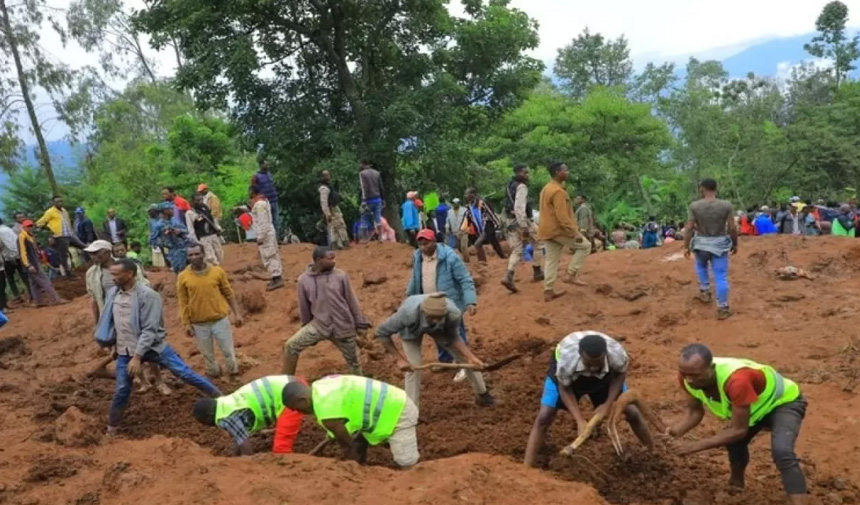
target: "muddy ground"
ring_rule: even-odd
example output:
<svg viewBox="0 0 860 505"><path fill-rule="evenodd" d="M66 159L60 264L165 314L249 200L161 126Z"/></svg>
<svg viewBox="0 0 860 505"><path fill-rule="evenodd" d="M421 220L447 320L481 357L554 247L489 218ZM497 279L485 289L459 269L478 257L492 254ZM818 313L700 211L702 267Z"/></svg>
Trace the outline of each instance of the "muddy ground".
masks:
<svg viewBox="0 0 860 505"><path fill-rule="evenodd" d="M84 372L102 358L91 339L92 321L85 295L58 309L15 309L0 339L0 503L27 505L131 503L140 500L168 503L280 504L285 503L549 503L564 499L577 504L784 504L778 473L771 462L767 434L754 441L745 493L727 493L728 464L722 450L679 459L662 443L652 455L643 451L625 426L620 432L630 457L616 458L606 435L589 441L573 460L557 457L558 450L573 439L575 428L568 415L560 415L542 452L540 470L528 470L519 465L537 409L548 358L556 342L571 331L595 329L622 339L632 359L628 385L640 391L665 421L679 417L684 397L676 378L677 352L693 340L707 343L719 355L747 357L773 365L800 384L811 405L798 444L814 503L857 503L860 498L860 412L855 391L860 373L860 339L854 339L860 316L857 282L860 271L860 242L837 238L764 237L743 240L731 267L733 318L718 323L713 308L696 303L693 266L680 256L680 244L649 251L621 251L591 256L583 275L590 286L573 290L552 305L541 301L541 286L527 282L528 266L521 266L521 293L512 296L498 284L506 265L491 255L489 265L469 264L479 288L479 312L467 320L472 348L486 363L520 352L524 358L486 377L499 405L480 409L466 383L454 384L449 373L424 375L419 442L424 463L408 473L393 471L386 449L371 449L369 468L335 461L337 450L330 448L319 457L262 455L241 459L229 458L229 438L219 430L198 425L189 412L198 392L169 379L176 393L166 398L153 391L133 396L120 436L110 441L100 437L114 386L111 380L84 378ZM234 330L244 382L278 371L282 343L299 327L294 280L310 262L310 245L282 247L288 289L267 293L254 245L226 247L226 265L246 314L246 326ZM377 324L397 308L408 278L410 249L397 244L372 244L338 254L338 266L347 271L367 315ZM165 300L169 342L200 372L203 361L179 327L172 274L152 271L151 279ZM323 343L303 354L298 372L311 378L344 370L343 360L331 344ZM361 351L366 373L400 386L403 378L375 341ZM772 272L788 263L813 272L814 280L778 281ZM322 431L307 418L296 449L305 453L322 439ZM721 427L710 417L691 437L705 437ZM271 435L261 434L254 439L261 452L268 448ZM62 289L70 298L83 292L70 284ZM430 344L425 342L425 358L434 356Z"/></svg>

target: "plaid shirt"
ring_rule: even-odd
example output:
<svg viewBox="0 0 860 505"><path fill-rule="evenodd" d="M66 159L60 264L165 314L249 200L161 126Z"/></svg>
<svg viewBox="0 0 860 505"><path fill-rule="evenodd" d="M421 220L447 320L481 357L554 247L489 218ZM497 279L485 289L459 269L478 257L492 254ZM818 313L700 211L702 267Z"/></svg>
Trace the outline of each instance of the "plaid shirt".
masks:
<svg viewBox="0 0 860 505"><path fill-rule="evenodd" d="M238 446L247 441L250 437L250 432L254 425L255 421L254 413L249 409L242 409L234 412L218 422L218 426L228 432L233 439L234 443Z"/></svg>

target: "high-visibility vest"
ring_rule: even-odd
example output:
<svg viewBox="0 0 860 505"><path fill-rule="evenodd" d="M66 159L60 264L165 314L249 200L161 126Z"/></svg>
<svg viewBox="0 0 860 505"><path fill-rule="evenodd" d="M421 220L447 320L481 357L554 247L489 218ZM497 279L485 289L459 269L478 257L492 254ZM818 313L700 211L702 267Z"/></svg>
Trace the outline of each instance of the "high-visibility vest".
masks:
<svg viewBox="0 0 860 505"><path fill-rule="evenodd" d="M781 376L774 368L745 359L727 358L714 358L717 385L720 398L716 401L712 399L702 390L692 388L685 380L684 385L688 393L703 403L719 419L726 420L731 418L731 404L725 392L725 384L732 373L742 368L748 368L758 370L764 373L766 380L765 389L751 406L749 425L752 426L756 424L778 407L796 400L800 395L799 386L794 382Z"/></svg>
<svg viewBox="0 0 860 505"><path fill-rule="evenodd" d="M841 224L838 218L834 218L832 222L831 230L831 234L837 236L849 236L849 231L845 228Z"/></svg>
<svg viewBox="0 0 860 505"><path fill-rule="evenodd" d="M407 401L407 395L403 390L380 381L358 376L341 375L317 380L312 385L312 400L314 413L317 420L324 428L323 421L333 419L346 419L346 430L350 435L360 432L371 445L379 445L392 435ZM334 437L333 433L326 429L328 437Z"/></svg>
<svg viewBox="0 0 860 505"><path fill-rule="evenodd" d="M253 432L274 426L278 418L285 409L282 397L283 388L289 383L298 380L294 377L286 375L276 375L261 378L243 386L230 395L217 398L215 419L216 423L238 410L249 409L254 413L255 421L250 431Z"/></svg>

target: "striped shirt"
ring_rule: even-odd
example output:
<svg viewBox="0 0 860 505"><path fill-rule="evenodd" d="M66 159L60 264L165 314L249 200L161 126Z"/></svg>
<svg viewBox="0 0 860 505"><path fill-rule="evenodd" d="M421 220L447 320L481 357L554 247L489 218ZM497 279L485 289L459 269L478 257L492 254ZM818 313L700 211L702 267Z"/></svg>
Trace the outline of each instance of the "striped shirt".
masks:
<svg viewBox="0 0 860 505"><path fill-rule="evenodd" d="M234 412L217 423L219 427L228 432L237 446L241 445L250 438L250 431L253 427L255 423L255 414L249 409L241 409Z"/></svg>
<svg viewBox="0 0 860 505"><path fill-rule="evenodd" d="M556 361L555 377L563 386L569 386L581 376L593 377L601 379L607 375L610 371L618 374L626 373L628 366L628 356L622 345L607 335L594 331L580 331L568 335L558 344L554 357ZM603 370L595 374L588 371L582 362L579 351L579 340L589 335L598 335L605 339L607 344L607 351Z"/></svg>

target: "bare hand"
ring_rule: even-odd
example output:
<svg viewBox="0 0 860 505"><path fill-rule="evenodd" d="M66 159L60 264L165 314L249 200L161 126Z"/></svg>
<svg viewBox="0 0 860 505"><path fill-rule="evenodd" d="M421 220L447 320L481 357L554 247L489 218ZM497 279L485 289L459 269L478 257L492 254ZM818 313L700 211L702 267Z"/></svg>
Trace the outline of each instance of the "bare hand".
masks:
<svg viewBox="0 0 860 505"><path fill-rule="evenodd" d="M670 446L674 452L678 455L683 456L691 454L696 452L696 447L695 443L691 442L687 442L671 441Z"/></svg>
<svg viewBox="0 0 860 505"><path fill-rule="evenodd" d="M400 370L402 372L408 372L413 371L412 367L409 363L409 362L402 358L398 358L397 361L397 366Z"/></svg>
<svg viewBox="0 0 860 505"><path fill-rule="evenodd" d="M134 356L129 362L127 368L128 375L132 377L137 377L141 370L141 360L139 356Z"/></svg>
<svg viewBox="0 0 860 505"><path fill-rule="evenodd" d="M473 317L477 314L477 306L473 304L474 305L470 305L467 307L468 313L469 315Z"/></svg>
<svg viewBox="0 0 860 505"><path fill-rule="evenodd" d="M580 420L582 421L577 421L577 435L581 435L586 432L587 426L587 422L584 420Z"/></svg>
<svg viewBox="0 0 860 505"><path fill-rule="evenodd" d="M481 360L474 356L467 361L471 364L481 369L485 368L487 366Z"/></svg>
<svg viewBox="0 0 860 505"><path fill-rule="evenodd" d="M233 323L235 327L240 328L243 326L244 322L242 316L236 316Z"/></svg>
<svg viewBox="0 0 860 505"><path fill-rule="evenodd" d="M686 259L690 259L691 257L691 252L689 249L685 249L684 254L684 258Z"/></svg>
<svg viewBox="0 0 860 505"><path fill-rule="evenodd" d="M738 248L737 246L733 246L731 250L731 254L734 255L736 255L738 252Z"/></svg>
<svg viewBox="0 0 860 505"><path fill-rule="evenodd" d="M608 415L609 411L609 407L608 403L604 403L599 406L593 411L593 416L596 417L599 415L605 418Z"/></svg>

